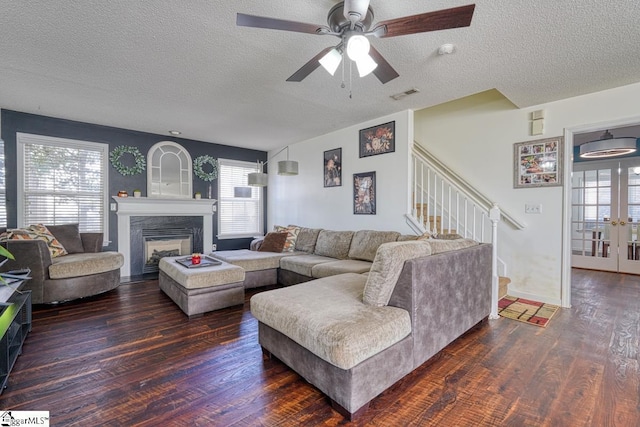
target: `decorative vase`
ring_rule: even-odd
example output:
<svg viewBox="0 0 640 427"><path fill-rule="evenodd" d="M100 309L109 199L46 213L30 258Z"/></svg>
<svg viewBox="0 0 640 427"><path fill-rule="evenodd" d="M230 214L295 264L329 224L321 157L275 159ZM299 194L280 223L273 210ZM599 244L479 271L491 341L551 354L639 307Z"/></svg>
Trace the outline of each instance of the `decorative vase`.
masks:
<svg viewBox="0 0 640 427"><path fill-rule="evenodd" d="M199 200L200 198L201 200L201 195L200 193L196 193L195 195L195 199Z"/></svg>
<svg viewBox="0 0 640 427"><path fill-rule="evenodd" d="M141 196L141 191L139 190L134 190L133 194L135 198L140 198Z"/></svg>
<svg viewBox="0 0 640 427"><path fill-rule="evenodd" d="M121 190L120 190L117 195L119 197L128 197L128 195L127 191Z"/></svg>

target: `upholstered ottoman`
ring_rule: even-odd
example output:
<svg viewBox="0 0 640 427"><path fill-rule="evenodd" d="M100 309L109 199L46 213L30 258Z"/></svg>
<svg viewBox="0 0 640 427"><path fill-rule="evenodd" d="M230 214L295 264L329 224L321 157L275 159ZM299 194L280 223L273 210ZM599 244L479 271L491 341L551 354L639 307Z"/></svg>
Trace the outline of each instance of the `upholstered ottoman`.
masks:
<svg viewBox="0 0 640 427"><path fill-rule="evenodd" d="M206 267L188 268L176 262L177 257L165 257L160 260L159 267L159 287L166 294L181 308L184 313L190 317L203 314L203 313L244 303L244 288L243 284L245 273L243 268L224 262L219 265Z"/></svg>

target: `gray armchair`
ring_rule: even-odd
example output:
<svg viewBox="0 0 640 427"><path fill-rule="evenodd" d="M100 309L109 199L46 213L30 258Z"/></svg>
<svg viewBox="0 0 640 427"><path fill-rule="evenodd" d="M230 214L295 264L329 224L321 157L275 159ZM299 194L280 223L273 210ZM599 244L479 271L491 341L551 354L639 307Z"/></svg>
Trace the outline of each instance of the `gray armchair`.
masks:
<svg viewBox="0 0 640 427"><path fill-rule="evenodd" d="M124 261L123 255L117 252L101 252L103 237L102 233L78 233L80 238L75 244L73 253L52 258L46 242L42 240L11 240L0 243L14 255L15 260L10 260L2 266L0 271L5 271L26 268L31 268L31 279L25 283L25 289L32 291L32 302L36 304L43 303L47 304L67 301L99 294L117 288L120 283L120 269ZM59 232L54 231L55 227L50 227L51 231L64 245L65 239L58 237ZM6 231L0 228L0 233Z"/></svg>

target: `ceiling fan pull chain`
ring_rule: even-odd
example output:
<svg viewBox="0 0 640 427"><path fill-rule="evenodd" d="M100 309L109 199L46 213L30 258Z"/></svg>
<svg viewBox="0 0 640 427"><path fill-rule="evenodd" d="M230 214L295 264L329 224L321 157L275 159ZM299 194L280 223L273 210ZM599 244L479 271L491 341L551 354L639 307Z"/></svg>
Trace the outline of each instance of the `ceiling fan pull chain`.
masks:
<svg viewBox="0 0 640 427"><path fill-rule="evenodd" d="M352 73L353 61L349 61L350 65L349 76L349 98L352 99Z"/></svg>
<svg viewBox="0 0 640 427"><path fill-rule="evenodd" d="M346 85L345 84L345 64L344 53L342 53L343 58L342 63L342 79L341 88L344 89Z"/></svg>

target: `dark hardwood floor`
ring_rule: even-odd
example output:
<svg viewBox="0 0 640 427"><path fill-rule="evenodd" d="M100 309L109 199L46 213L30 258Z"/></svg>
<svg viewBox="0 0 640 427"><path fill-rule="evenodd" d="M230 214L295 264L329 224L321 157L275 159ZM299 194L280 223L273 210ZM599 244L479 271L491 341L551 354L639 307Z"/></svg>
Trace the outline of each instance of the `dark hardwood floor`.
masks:
<svg viewBox="0 0 640 427"><path fill-rule="evenodd" d="M276 426L351 425L330 408L326 397L277 360L264 360L257 341L256 324L248 309L248 297L245 305L222 310L190 320L158 289L156 280L122 285L119 289L95 298L53 307L35 307L33 328L0 399L0 410L50 410L51 426ZM368 412L353 425L400 426L640 426L640 376L638 362L640 327L640 276L573 270L573 309L561 309L545 329L506 319L492 320L448 346L439 358L413 372L373 401Z"/></svg>

